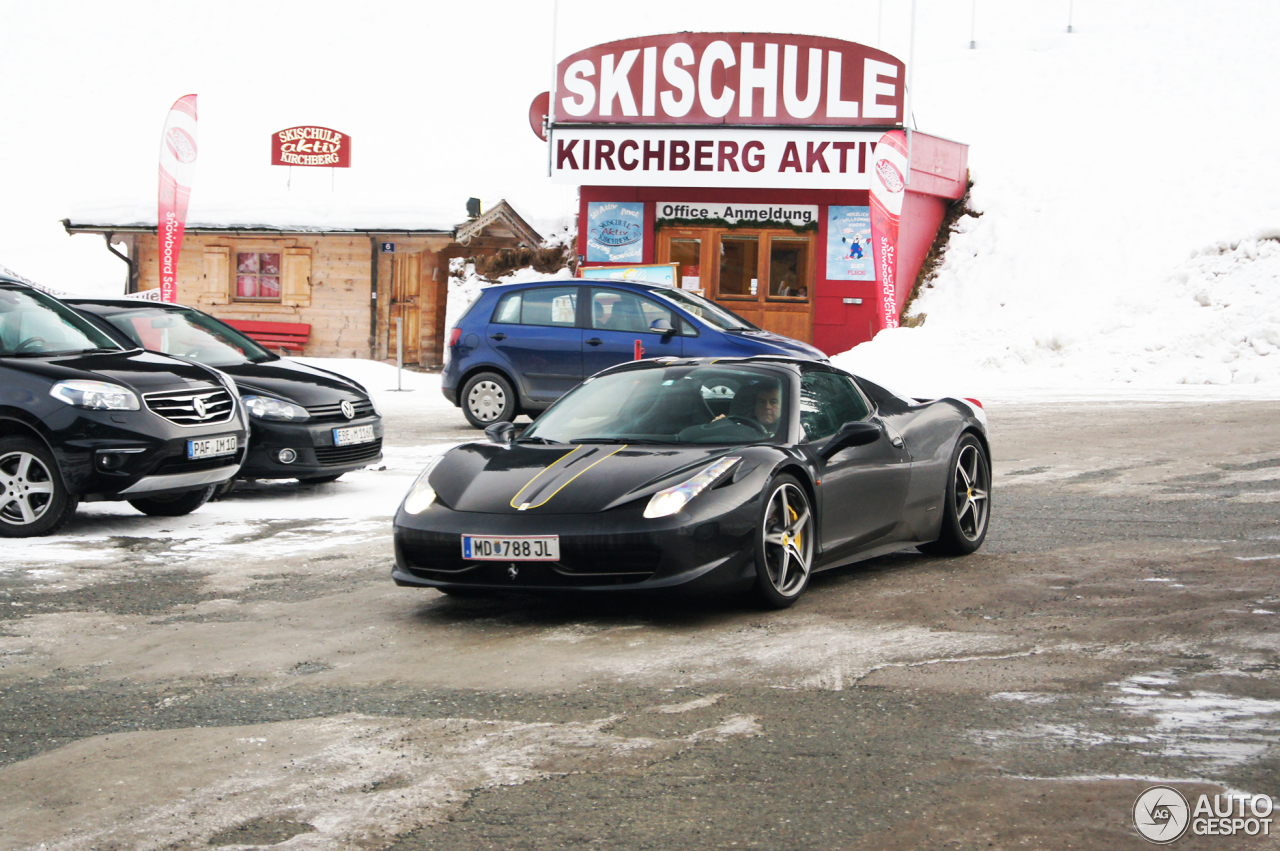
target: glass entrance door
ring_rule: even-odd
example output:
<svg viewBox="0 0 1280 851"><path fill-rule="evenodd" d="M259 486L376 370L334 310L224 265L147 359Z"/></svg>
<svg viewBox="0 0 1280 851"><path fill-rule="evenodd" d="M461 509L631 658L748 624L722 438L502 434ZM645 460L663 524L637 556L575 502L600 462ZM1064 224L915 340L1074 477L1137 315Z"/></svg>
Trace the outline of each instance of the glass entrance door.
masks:
<svg viewBox="0 0 1280 851"><path fill-rule="evenodd" d="M659 232L658 263L676 262L679 266L680 286L697 291L764 329L807 342L812 342L812 297L814 274L814 235L786 230L729 229L721 228L668 228Z"/></svg>

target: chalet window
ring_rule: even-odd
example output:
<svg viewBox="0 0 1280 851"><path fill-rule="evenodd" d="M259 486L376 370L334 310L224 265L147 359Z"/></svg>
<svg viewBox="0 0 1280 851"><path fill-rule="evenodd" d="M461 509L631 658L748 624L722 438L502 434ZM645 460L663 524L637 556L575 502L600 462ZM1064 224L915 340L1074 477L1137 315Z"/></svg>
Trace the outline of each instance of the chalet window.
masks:
<svg viewBox="0 0 1280 851"><path fill-rule="evenodd" d="M266 301L277 302L281 301L281 255L280 251L258 252L237 251L236 256L235 293L236 300Z"/></svg>
<svg viewBox="0 0 1280 851"><path fill-rule="evenodd" d="M235 245L205 245L204 250L204 270L202 291L198 297L201 305L220 305L235 302L244 302L285 307L309 307L311 302L312 249L308 247L272 245L265 241ZM287 312L278 310L267 312Z"/></svg>

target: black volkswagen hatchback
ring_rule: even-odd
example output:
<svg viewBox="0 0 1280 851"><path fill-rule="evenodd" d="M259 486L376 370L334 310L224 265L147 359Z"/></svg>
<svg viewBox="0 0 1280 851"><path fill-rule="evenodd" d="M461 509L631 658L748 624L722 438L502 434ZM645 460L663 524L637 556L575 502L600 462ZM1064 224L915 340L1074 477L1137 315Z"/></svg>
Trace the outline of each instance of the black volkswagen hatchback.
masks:
<svg viewBox="0 0 1280 851"><path fill-rule="evenodd" d="M247 424L233 381L213 369L121 345L60 301L25 284L0 277L0 537L28 537L53 533L69 520L80 501L125 500L146 514L174 516L188 513L205 502L214 489L235 476L245 455Z"/></svg>
<svg viewBox="0 0 1280 851"><path fill-rule="evenodd" d="M345 473L380 461L383 432L382 420L366 390L359 383L338 374L275 355L230 326L198 310L178 305L127 299L95 299L71 298L66 301L120 342L212 367L229 374L237 384L251 423L248 454L238 477L265 479L295 478L304 483L316 484L334 481Z"/></svg>

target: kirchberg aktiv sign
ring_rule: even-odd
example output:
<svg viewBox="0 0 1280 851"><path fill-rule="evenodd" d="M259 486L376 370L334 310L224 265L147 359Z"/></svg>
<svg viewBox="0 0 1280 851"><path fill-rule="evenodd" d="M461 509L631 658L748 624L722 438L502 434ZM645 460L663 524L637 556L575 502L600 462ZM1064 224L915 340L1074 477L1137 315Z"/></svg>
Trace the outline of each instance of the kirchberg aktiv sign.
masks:
<svg viewBox="0 0 1280 851"><path fill-rule="evenodd" d="M351 136L329 128L317 126L298 126L279 131L272 135L272 165L349 168L351 161Z"/></svg>

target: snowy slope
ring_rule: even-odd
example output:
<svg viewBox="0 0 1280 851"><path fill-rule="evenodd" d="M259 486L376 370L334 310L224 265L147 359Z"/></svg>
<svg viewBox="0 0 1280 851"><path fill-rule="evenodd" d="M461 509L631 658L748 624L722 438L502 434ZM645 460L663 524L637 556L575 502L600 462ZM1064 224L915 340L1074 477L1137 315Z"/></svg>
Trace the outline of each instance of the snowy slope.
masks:
<svg viewBox="0 0 1280 851"><path fill-rule="evenodd" d="M1065 4L977 3L976 50L954 38L958 17L968 22L969 4L956 4L920 28L914 112L921 128L971 144L972 205L982 216L963 219L936 280L911 310L927 315L923 327L889 331L835 360L842 365L923 392L957 392L968 386L997 394L1034 388L1158 388L1187 384L1240 385L1270 395L1280 391L1280 245L1258 236L1280 236L1280 172L1276 160L1280 112L1257 86L1280 78L1280 10L1265 2L1224 2L1212 6L1178 0L1155 3L1075 3L1072 34L1065 32Z"/></svg>

